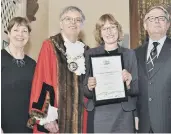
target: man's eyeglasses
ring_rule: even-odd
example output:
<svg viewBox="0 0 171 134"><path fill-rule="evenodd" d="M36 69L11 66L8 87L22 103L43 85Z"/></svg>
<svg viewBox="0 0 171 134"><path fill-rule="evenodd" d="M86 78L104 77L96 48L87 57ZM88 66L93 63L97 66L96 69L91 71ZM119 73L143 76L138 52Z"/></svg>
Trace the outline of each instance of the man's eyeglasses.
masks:
<svg viewBox="0 0 171 134"><path fill-rule="evenodd" d="M74 23L72 22L79 24L83 22L82 18L78 17L76 18L66 17L61 20L66 22L65 23L69 24L70 23Z"/></svg>
<svg viewBox="0 0 171 134"><path fill-rule="evenodd" d="M150 21L151 22L157 21L156 20L156 19L161 22L166 20L166 16L160 16L156 17L152 16L150 17L149 17L146 19Z"/></svg>

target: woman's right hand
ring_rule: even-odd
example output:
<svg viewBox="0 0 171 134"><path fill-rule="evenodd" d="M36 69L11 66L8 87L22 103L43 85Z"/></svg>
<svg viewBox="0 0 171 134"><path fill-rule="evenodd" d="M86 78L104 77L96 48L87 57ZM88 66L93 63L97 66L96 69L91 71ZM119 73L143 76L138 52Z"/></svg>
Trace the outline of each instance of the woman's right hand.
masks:
<svg viewBox="0 0 171 134"><path fill-rule="evenodd" d="M88 88L91 92L96 86L96 78L94 77L89 77L88 80L88 82L87 86L88 84Z"/></svg>

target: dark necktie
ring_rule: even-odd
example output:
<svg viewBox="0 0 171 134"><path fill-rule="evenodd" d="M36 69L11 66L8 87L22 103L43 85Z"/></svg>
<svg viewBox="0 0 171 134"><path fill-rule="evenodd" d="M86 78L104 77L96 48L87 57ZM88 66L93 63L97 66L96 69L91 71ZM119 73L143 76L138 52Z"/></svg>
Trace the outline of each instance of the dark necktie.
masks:
<svg viewBox="0 0 171 134"><path fill-rule="evenodd" d="M153 48L150 53L150 55L147 61L147 68L149 75L151 73L155 65L155 61L157 60L157 46L160 44L157 42L153 42Z"/></svg>

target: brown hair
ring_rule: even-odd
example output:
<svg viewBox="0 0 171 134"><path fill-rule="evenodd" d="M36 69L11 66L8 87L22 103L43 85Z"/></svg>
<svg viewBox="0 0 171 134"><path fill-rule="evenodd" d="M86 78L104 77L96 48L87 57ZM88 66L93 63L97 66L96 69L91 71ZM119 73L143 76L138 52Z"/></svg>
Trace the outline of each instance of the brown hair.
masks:
<svg viewBox="0 0 171 134"><path fill-rule="evenodd" d="M12 27L16 24L26 26L28 28L29 34L31 32L31 28L29 24L30 24L28 20L26 18L22 17L15 17L11 19L7 27L7 31L10 32L11 32Z"/></svg>
<svg viewBox="0 0 171 134"><path fill-rule="evenodd" d="M95 39L99 44L104 43L104 42L101 36L101 29L104 25L106 22L107 21L109 21L109 23L115 24L117 27L119 35L118 36L118 41L121 41L123 38L123 33L122 28L118 21L116 20L112 14L105 14L101 16L96 24L94 34L95 32Z"/></svg>

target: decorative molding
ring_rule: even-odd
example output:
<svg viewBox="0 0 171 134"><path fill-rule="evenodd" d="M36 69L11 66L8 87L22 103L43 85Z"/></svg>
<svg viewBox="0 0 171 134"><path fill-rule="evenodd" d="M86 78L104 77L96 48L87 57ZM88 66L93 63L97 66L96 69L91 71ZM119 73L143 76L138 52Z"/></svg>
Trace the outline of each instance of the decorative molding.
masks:
<svg viewBox="0 0 171 134"><path fill-rule="evenodd" d="M23 1L21 0L13 0L13 2L21 3Z"/></svg>
<svg viewBox="0 0 171 134"><path fill-rule="evenodd" d="M138 23L139 34L138 32L139 38L139 45L141 45L144 41L148 39L148 35L143 26L143 20L145 15L147 11L151 6L160 5L165 7L168 11L169 12L171 13L171 0L161 0L163 1L159 0L138 0L138 10L139 16L138 14L139 18ZM167 33L170 38L171 36L171 26Z"/></svg>
<svg viewBox="0 0 171 134"><path fill-rule="evenodd" d="M26 8L27 6L26 15L30 22L33 21L37 20L36 19L35 15L39 8L38 0L27 0L27 4Z"/></svg>
<svg viewBox="0 0 171 134"><path fill-rule="evenodd" d="M138 46L139 38L139 34L138 36L139 31L138 26L138 18L139 20L138 11L138 0L129 0L129 4L130 16L130 48L134 49L135 48Z"/></svg>
<svg viewBox="0 0 171 134"><path fill-rule="evenodd" d="M166 8L170 15L170 19L171 17L171 4L166 7Z"/></svg>

